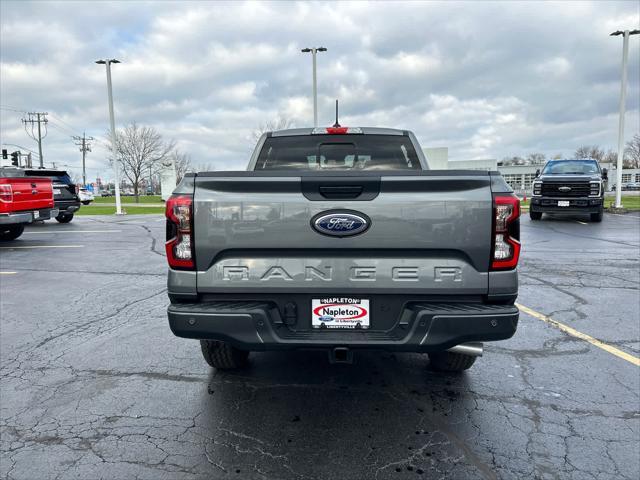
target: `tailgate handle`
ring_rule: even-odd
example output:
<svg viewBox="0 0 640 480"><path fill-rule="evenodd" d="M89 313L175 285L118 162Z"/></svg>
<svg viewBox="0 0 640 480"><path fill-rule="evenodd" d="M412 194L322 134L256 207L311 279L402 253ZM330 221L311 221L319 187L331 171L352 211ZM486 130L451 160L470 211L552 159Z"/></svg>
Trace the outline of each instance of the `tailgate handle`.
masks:
<svg viewBox="0 0 640 480"><path fill-rule="evenodd" d="M358 185L346 185L344 186L320 186L319 189L320 194L325 198L330 199L351 199L359 197L363 191L363 187Z"/></svg>

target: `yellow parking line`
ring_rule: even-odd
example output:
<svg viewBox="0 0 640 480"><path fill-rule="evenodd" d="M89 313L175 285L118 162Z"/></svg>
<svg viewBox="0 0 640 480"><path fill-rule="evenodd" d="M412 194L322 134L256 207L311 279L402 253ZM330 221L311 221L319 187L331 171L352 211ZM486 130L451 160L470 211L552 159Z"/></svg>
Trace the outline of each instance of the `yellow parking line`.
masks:
<svg viewBox="0 0 640 480"><path fill-rule="evenodd" d="M32 249L53 248L82 248L85 246L83 245L39 245L37 246L14 246L0 247L0 249Z"/></svg>
<svg viewBox="0 0 640 480"><path fill-rule="evenodd" d="M640 367L640 358L625 352L603 342L595 338L574 329L545 315L520 304L515 304L521 311L550 325L555 327L564 332L574 337L584 340L593 345L633 364Z"/></svg>

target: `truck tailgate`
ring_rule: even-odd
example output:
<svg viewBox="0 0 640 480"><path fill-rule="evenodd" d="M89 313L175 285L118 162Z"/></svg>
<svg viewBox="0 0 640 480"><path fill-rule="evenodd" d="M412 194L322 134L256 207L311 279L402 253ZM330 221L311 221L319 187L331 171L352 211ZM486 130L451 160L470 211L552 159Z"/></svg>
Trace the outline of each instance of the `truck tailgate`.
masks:
<svg viewBox="0 0 640 480"><path fill-rule="evenodd" d="M271 172L217 172L197 175L195 179L194 212L197 289L199 293L248 292L405 293L436 294L445 293L454 287L457 295L487 294L491 246L492 210L491 178L487 172L461 172L379 173L311 172L307 173ZM332 237L321 234L312 227L311 221L318 213L349 209L370 218L369 228L363 233L348 237Z"/></svg>
<svg viewBox="0 0 640 480"><path fill-rule="evenodd" d="M51 179L30 177L9 177L7 178L0 178L0 184L5 185L10 185L12 196L12 202L0 202L0 213L27 211L50 208L54 207L52 188L52 184Z"/></svg>

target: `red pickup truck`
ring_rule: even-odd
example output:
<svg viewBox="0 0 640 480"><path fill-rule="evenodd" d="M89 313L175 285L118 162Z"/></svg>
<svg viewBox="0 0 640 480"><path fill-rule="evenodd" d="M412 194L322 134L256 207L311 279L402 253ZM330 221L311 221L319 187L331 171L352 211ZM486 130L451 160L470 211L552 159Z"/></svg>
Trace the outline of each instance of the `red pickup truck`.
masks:
<svg viewBox="0 0 640 480"><path fill-rule="evenodd" d="M22 170L10 168L1 168L0 173L0 241L8 241L16 239L23 233L25 225L37 220L46 220L54 217L59 213L54 207L54 200L52 182L49 178L25 177Z"/></svg>

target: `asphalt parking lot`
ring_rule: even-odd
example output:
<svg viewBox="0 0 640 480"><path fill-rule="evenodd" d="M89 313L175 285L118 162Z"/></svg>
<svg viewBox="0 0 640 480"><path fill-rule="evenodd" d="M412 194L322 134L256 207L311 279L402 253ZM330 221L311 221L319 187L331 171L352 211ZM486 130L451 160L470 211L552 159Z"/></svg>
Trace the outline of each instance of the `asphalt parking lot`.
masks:
<svg viewBox="0 0 640 480"><path fill-rule="evenodd" d="M466 374L452 375L430 372L426 355L358 354L354 365L329 365L324 352L254 353L250 368L240 373L215 373L203 362L197 342L173 337L166 321L164 219L153 214L122 217L83 217L63 226L54 222L30 227L19 241L0 245L0 410L1 443L0 476L12 479L166 478L171 479L239 478L326 479L510 478L637 479L640 471L640 227L640 217L607 215L600 225L581 219L547 219L533 223L523 216L520 304L525 308L515 338L486 346L485 355Z"/></svg>

